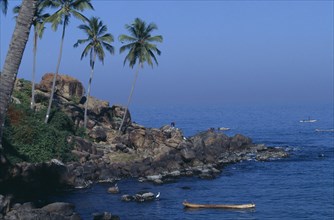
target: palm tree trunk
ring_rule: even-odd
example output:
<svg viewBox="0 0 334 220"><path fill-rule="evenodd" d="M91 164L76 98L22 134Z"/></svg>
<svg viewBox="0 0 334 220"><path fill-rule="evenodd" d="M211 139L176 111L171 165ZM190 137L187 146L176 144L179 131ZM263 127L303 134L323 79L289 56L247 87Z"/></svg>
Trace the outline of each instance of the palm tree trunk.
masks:
<svg viewBox="0 0 334 220"><path fill-rule="evenodd" d="M88 105L89 101L91 86L93 76L94 72L94 67L96 58L96 54L93 49L93 60L91 66L91 72L89 82L88 84L87 97L85 105L84 120L84 128L88 127L87 126L87 120L88 122L87 113Z"/></svg>
<svg viewBox="0 0 334 220"><path fill-rule="evenodd" d="M34 109L35 101L35 82L36 66L36 59L37 49L37 45L38 35L36 27L34 29L34 38L33 55L33 65L32 76L32 80L31 101L31 106L30 106L32 110Z"/></svg>
<svg viewBox="0 0 334 220"><path fill-rule="evenodd" d="M138 76L139 70L141 66L141 63L138 63L138 65L135 75L131 90L125 110L122 120L121 124L119 128L119 133L120 133L124 123L128 109L129 106L132 98L133 93L136 83Z"/></svg>
<svg viewBox="0 0 334 220"><path fill-rule="evenodd" d="M37 0L23 0L14 31L12 36L11 41L2 72L0 76L0 150L2 147L2 137L5 121L5 117L12 93L14 85L17 75L18 71L25 48L27 42L29 37L30 29L32 24L33 18L37 4Z"/></svg>
<svg viewBox="0 0 334 220"><path fill-rule="evenodd" d="M64 19L62 35L60 47L60 50L57 65L56 69L56 73L54 74L52 86L49 102L49 103L45 120L45 123L48 123L50 111L51 111L52 101L53 103L53 98L55 90L56 79L58 75L59 70L62 56L63 45L64 41L65 31L66 26L65 23L65 19Z"/></svg>

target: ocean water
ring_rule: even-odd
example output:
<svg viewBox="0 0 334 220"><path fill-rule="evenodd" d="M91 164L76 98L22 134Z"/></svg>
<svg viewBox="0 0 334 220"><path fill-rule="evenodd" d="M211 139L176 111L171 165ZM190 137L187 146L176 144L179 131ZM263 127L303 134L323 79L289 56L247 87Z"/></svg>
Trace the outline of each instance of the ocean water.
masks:
<svg viewBox="0 0 334 220"><path fill-rule="evenodd" d="M120 194L108 194L107 190L112 184L97 184L88 189L78 190L59 194L51 197L49 201L63 201L75 203L77 212L85 219L92 219L92 213L108 211L125 219L252 219L334 219L334 132L316 132L316 129L334 129L333 104L297 105L286 106L278 105L239 105L188 107L183 106L153 107L134 107L131 111L133 120L148 127L160 127L174 121L177 127L183 130L185 136L190 136L212 127L228 127L232 129L224 133L230 136L240 133L252 138L254 143L263 143L269 146L283 146L292 154L289 158L266 162L246 161L226 166L218 178L211 180L204 180L196 178L181 178L174 182L162 185L155 185L151 183L140 183L135 179L119 180ZM208 209L192 210L184 209L181 202L185 200L195 203L256 203L256 208L248 210L217 210ZM122 194L133 194L143 190L161 194L160 199L149 203L122 202L120 198ZM304 123L298 122L309 117L318 120L314 123Z"/></svg>

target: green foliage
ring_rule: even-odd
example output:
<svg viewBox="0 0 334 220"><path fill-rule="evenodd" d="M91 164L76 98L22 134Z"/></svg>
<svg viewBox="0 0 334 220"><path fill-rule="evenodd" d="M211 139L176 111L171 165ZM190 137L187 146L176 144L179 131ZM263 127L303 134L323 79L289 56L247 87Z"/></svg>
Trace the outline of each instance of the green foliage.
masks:
<svg viewBox="0 0 334 220"><path fill-rule="evenodd" d="M23 79L20 79L15 83L20 84L16 87L20 87L18 89L13 91L13 97L14 97L20 100L23 105L28 105L30 104L31 96L31 86L32 86L31 82Z"/></svg>
<svg viewBox="0 0 334 220"><path fill-rule="evenodd" d="M72 146L67 141L68 136L74 134L73 122L66 114L60 111L53 110L51 119L49 124L45 124L43 120L45 114L45 110L36 113L29 108L29 105L19 104L11 104L8 113L6 121L6 127L4 135L4 146L7 156L13 163L21 161L36 162L40 162L47 161L53 158L59 159L63 161L68 161L73 159L71 153Z"/></svg>

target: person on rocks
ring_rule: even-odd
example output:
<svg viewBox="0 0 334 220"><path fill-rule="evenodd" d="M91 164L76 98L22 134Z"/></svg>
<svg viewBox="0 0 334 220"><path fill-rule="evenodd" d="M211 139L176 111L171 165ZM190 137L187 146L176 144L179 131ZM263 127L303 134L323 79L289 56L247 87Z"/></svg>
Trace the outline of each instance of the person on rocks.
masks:
<svg viewBox="0 0 334 220"><path fill-rule="evenodd" d="M175 125L175 122L173 122L175 121L171 122L171 127L173 127L174 129Z"/></svg>

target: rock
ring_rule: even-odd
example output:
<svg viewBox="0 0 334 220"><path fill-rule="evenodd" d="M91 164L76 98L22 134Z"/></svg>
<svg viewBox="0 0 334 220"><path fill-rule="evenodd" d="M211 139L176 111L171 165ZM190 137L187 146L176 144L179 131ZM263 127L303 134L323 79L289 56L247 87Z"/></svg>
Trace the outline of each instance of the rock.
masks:
<svg viewBox="0 0 334 220"><path fill-rule="evenodd" d="M243 146L252 144L252 140L249 138L240 134L236 134L231 140L230 144L230 148L235 149L240 147Z"/></svg>
<svg viewBox="0 0 334 220"><path fill-rule="evenodd" d="M187 148L183 148L180 152L183 160L186 162L189 162L196 158L195 152L191 149Z"/></svg>
<svg viewBox="0 0 334 220"><path fill-rule="evenodd" d="M111 125L113 129L119 129L119 128L121 124L122 119L124 115L125 109L123 106L117 105L113 105L111 108L112 113L111 118ZM127 110L126 115L123 126L122 131L125 131L129 125L130 126L132 124L131 120L131 116L129 110Z"/></svg>
<svg viewBox="0 0 334 220"><path fill-rule="evenodd" d="M113 214L109 212L106 212L102 213L93 213L93 220L118 220L120 219L119 216L113 215L111 215Z"/></svg>
<svg viewBox="0 0 334 220"><path fill-rule="evenodd" d="M47 205L41 208L41 210L44 210L50 213L56 213L61 214L67 216L72 215L74 211L75 206L73 204L60 202L56 202Z"/></svg>
<svg viewBox="0 0 334 220"><path fill-rule="evenodd" d="M256 160L261 161L265 161L275 159L285 158L289 156L289 155L284 149L280 148L267 148L267 150L259 151L256 157Z"/></svg>
<svg viewBox="0 0 334 220"><path fill-rule="evenodd" d="M109 102L107 101L99 100L94 97L90 96L88 100L88 110L89 110L93 113L97 115L100 115L103 111L104 109L108 109L109 107Z"/></svg>
<svg viewBox="0 0 334 220"><path fill-rule="evenodd" d="M160 174L158 175L145 176L147 177L145 178L149 181L154 181L158 180L162 178L162 175Z"/></svg>
<svg viewBox="0 0 334 220"><path fill-rule="evenodd" d="M134 195L134 200L138 202L154 201L153 200L155 199L155 195L151 192L140 192Z"/></svg>
<svg viewBox="0 0 334 220"><path fill-rule="evenodd" d="M75 136L71 136L68 141L74 144L74 149L81 152L86 152L90 154L96 154L97 152L97 150L95 146L89 141L83 138Z"/></svg>
<svg viewBox="0 0 334 220"><path fill-rule="evenodd" d="M119 193L119 188L116 183L115 186L111 187L108 188L108 193L116 194Z"/></svg>
<svg viewBox="0 0 334 220"><path fill-rule="evenodd" d="M81 219L79 215L74 212L74 205L67 203L54 203L47 205L42 208L38 209L34 208L30 203L26 203L24 204L17 204L13 207L11 211L7 213L6 214L4 218L6 220L14 220L18 219L31 220L39 219L48 220L79 220Z"/></svg>
<svg viewBox="0 0 334 220"><path fill-rule="evenodd" d="M83 96L84 92L84 88L81 82L74 78L70 76L66 75L60 75L60 73L57 77L56 82L56 94L68 100L80 99ZM41 82L38 84L36 84L36 88L45 92L50 92L52 87L52 83L54 75L53 73L46 73L42 78Z"/></svg>
<svg viewBox="0 0 334 220"><path fill-rule="evenodd" d="M107 135L103 127L99 126L95 126L89 133L89 137L93 138L95 141L100 142L105 142L107 139Z"/></svg>
<svg viewBox="0 0 334 220"><path fill-rule="evenodd" d="M130 202L128 201L133 201L134 199L134 197L130 195L126 194L124 195L122 195L121 200L123 201Z"/></svg>
<svg viewBox="0 0 334 220"><path fill-rule="evenodd" d="M1 213L4 214L9 211L11 202L12 202L12 196L4 196L0 194L0 215Z"/></svg>

